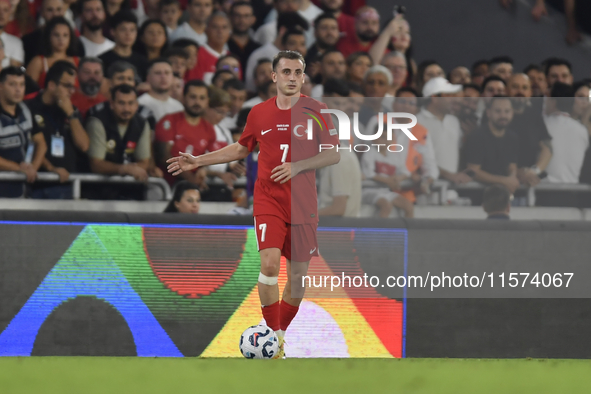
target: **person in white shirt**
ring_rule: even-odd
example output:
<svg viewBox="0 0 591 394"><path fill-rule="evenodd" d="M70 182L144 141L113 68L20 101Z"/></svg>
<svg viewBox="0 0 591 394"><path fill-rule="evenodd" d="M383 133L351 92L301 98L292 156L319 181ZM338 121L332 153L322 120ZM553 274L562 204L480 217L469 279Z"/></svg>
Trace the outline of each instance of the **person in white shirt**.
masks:
<svg viewBox="0 0 591 394"><path fill-rule="evenodd" d="M24 51L21 39L4 31L5 26L9 23L11 15L11 2L4 0L6 1L0 1L0 37L4 45L5 58L1 66L5 67L10 65L17 66L21 66L24 61Z"/></svg>
<svg viewBox="0 0 591 394"><path fill-rule="evenodd" d="M572 118L570 114L574 103L574 90L572 86L559 82L555 82L551 90L551 97L546 102L545 115L544 120L549 133L552 138L553 155L546 169L548 175L546 181L553 183L579 183L579 178L583 163L585 153L589 146L589 133L586 127Z"/></svg>
<svg viewBox="0 0 591 394"><path fill-rule="evenodd" d="M82 34L79 38L83 45L85 50L85 56L90 57L96 57L110 50L115 46L114 42L108 39L103 36L103 26L106 20L106 16L103 4L100 0L82 0L81 9L82 11L80 16L82 24Z"/></svg>
<svg viewBox="0 0 591 394"><path fill-rule="evenodd" d="M138 102L151 110L157 123L165 115L185 110L183 106L179 101L174 99L169 95L172 88L173 80L173 76L172 67L168 61L163 59L157 59L148 64L147 77L147 81L150 86L150 91L139 97Z"/></svg>
<svg viewBox="0 0 591 394"><path fill-rule="evenodd" d="M376 146L372 146L370 150L364 153L361 160L361 167L364 179L368 180L372 180L378 184L378 187L367 187L363 189L362 196L363 203L375 205L378 209L378 213L379 217L385 218L389 217L393 208L400 208L408 219L414 216L414 204L399 193L402 181L410 177L406 164L406 152L393 145L387 138L387 133L383 132L379 138L375 142ZM370 134L375 134L376 130L368 130Z"/></svg>
<svg viewBox="0 0 591 394"><path fill-rule="evenodd" d="M205 30L207 26L207 22L213 11L213 4L212 0L189 0L187 9L189 16L189 20L177 28L170 36L169 41L172 42L180 38L188 38L193 40L201 46L207 43L207 37Z"/></svg>
<svg viewBox="0 0 591 394"><path fill-rule="evenodd" d="M450 114L451 106L451 101L450 97L454 97L456 93L462 91L462 85L453 85L443 77L437 77L428 81L423 88L423 96L430 98L426 106L421 109L417 116L418 122L426 128L432 141L435 152L435 156L441 177L456 184L468 183L472 179L464 172L459 172L460 152L462 133L458 118Z"/></svg>
<svg viewBox="0 0 591 394"><path fill-rule="evenodd" d="M255 50L250 56L247 63L245 77L247 91L252 92L256 92L256 87L254 81L254 71L259 59L266 58L272 59L279 51L285 49L282 44L283 35L290 29L307 30L308 24L306 20L301 17L297 12L287 12L279 15L277 22L277 35L274 41L266 44Z"/></svg>

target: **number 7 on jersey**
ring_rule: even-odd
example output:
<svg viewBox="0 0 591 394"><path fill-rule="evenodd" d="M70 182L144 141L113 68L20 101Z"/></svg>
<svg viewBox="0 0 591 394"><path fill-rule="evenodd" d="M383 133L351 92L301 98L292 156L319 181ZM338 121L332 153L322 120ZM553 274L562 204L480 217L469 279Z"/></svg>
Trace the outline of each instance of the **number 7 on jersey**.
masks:
<svg viewBox="0 0 591 394"><path fill-rule="evenodd" d="M287 158L289 147L289 145L287 144L280 144L280 149L283 150L283 154L281 159L281 163L285 163Z"/></svg>

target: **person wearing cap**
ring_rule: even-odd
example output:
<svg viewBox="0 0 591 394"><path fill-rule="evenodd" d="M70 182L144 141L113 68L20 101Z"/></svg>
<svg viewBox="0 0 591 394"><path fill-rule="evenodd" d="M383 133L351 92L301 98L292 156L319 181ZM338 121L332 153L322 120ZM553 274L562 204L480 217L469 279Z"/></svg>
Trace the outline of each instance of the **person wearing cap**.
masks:
<svg viewBox="0 0 591 394"><path fill-rule="evenodd" d="M425 105L417 115L418 122L428 129L428 133L432 139L437 165L438 165L441 177L456 184L461 184L471 181L471 177L464 172L459 172L460 153L460 149L462 134L460 123L457 117L451 114L451 106L453 98L463 89L462 85L456 85L452 84L446 79L442 77L435 77L427 82L424 86L422 92L424 97L429 99Z"/></svg>

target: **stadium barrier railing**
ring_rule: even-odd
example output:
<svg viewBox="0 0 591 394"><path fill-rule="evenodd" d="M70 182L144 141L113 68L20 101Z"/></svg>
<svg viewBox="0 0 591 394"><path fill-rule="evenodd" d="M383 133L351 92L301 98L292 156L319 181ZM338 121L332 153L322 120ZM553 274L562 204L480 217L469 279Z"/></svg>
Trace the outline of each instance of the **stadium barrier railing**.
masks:
<svg viewBox="0 0 591 394"><path fill-rule="evenodd" d="M95 174L70 174L67 183L71 184L73 193L73 199L77 200L81 198L81 184L84 183L142 183L129 176L110 176ZM159 187L162 191L163 200L170 200L172 197L172 192L170 187L166 181L162 178L150 177L145 183ZM26 175L19 172L6 171L0 173L0 181L10 181L21 182L26 181ZM39 172L37 175L37 182L59 182L59 175L55 173Z"/></svg>

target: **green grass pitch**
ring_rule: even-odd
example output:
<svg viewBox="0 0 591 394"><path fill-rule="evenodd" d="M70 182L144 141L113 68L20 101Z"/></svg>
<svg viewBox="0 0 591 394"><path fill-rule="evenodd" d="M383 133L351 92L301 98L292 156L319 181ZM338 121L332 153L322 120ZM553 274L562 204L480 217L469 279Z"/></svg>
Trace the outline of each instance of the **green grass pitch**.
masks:
<svg viewBox="0 0 591 394"><path fill-rule="evenodd" d="M373 359L298 359L276 360L214 359L185 358L179 359L88 357L24 357L20 358L0 358L0 393L5 394L66 394L123 393L127 394L212 393L328 393L496 393L591 393L591 360L576 360L418 359L391 360Z"/></svg>

